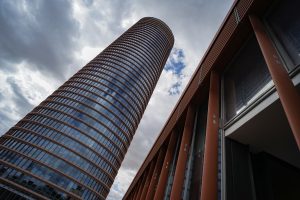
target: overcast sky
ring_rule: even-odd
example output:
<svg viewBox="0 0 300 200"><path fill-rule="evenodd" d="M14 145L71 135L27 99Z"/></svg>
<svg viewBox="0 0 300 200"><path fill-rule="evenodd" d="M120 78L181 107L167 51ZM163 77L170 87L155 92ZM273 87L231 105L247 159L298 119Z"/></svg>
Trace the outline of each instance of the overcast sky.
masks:
<svg viewBox="0 0 300 200"><path fill-rule="evenodd" d="M49 95L65 81L87 63L119 36L142 17L151 16L163 20L171 29L175 38L174 47L163 71L136 133L110 192L108 199L121 199L158 135L195 69L232 4L234 0L105 0L94 1L88 0L65 1L61 0L19 0L15 1L7 0L0 0L0 135L4 134L7 130L23 117Z"/></svg>

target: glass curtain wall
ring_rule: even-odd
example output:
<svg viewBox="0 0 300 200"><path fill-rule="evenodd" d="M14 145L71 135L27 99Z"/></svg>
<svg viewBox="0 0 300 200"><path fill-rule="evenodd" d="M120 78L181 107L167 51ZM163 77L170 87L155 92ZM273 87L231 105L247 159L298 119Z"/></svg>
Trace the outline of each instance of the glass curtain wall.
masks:
<svg viewBox="0 0 300 200"><path fill-rule="evenodd" d="M287 53L289 56L285 56L282 54L286 64L287 64L288 70L292 70L300 65L300 14L299 16L300 1L288 0L280 0L282 1L277 1L271 9L271 10L267 15L265 19L266 20L266 24L270 27L271 31L275 36L278 42L276 43L279 50L284 51L283 53ZM292 62L287 62L290 60Z"/></svg>
<svg viewBox="0 0 300 200"><path fill-rule="evenodd" d="M269 89L273 84L267 67L255 37L252 34L251 36L241 49L237 54L233 60L229 65L223 76L224 86L224 91L225 117L224 121L227 122L240 113L248 106L253 103L256 99Z"/></svg>

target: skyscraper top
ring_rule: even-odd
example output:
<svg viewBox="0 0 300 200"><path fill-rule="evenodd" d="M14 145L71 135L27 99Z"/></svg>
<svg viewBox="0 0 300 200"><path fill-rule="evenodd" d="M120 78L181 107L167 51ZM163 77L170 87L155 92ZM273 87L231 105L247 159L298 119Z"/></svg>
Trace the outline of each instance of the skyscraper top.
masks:
<svg viewBox="0 0 300 200"><path fill-rule="evenodd" d="M139 22L148 23L152 23L156 25L156 27L162 29L162 30L166 35L167 33L167 38L170 43L170 45L173 45L174 43L174 38L173 34L171 30L167 24L161 20L157 18L151 17L145 17L141 19L140 18Z"/></svg>

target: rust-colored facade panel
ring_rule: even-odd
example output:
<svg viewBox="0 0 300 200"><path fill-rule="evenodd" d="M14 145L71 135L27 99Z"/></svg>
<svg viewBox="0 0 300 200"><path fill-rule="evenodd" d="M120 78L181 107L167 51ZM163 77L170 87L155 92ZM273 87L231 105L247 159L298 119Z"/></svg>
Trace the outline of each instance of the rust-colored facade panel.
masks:
<svg viewBox="0 0 300 200"><path fill-rule="evenodd" d="M140 184L138 190L137 189L137 194L135 196L135 200L137 200L141 199L141 196L143 191L144 185L148 176L149 172L150 165L148 169L149 170L146 170L143 174L143 175L140 180Z"/></svg>
<svg viewBox="0 0 300 200"><path fill-rule="evenodd" d="M177 199L181 199L181 195L183 186L185 171L186 166L188 158L193 131L195 118L195 112L196 112L194 107L190 106L187 111L187 113L184 128L182 135L181 143L180 145L178 158L176 164L176 168L175 172L174 177L170 198L175 200Z"/></svg>
<svg viewBox="0 0 300 200"><path fill-rule="evenodd" d="M220 96L219 95L219 87L220 81L219 76L216 72L211 72L210 79L210 84L208 104L207 124L206 129L206 135L204 156L203 171L202 177L201 200L217 200L217 183L218 161L218 142L219 120L219 113L220 109L219 100Z"/></svg>
<svg viewBox="0 0 300 200"><path fill-rule="evenodd" d="M158 156L154 170L149 186L145 200L152 200L154 196L157 186L158 181L160 174L164 159L165 155L165 150L166 152L165 146L163 146L160 151L158 155Z"/></svg>
<svg viewBox="0 0 300 200"><path fill-rule="evenodd" d="M147 194L150 183L151 180L153 175L157 160L157 158L155 158L155 159L151 161L151 163L148 174L145 180L145 184L144 182L143 187L140 198L139 200L141 200L145 199Z"/></svg>
<svg viewBox="0 0 300 200"><path fill-rule="evenodd" d="M177 132L173 131L172 130L168 144L168 145L165 157L163 163L161 171L157 185L157 188L155 194L154 199L161 200L163 199L165 190L167 185L168 174L171 164L173 158L175 153L176 143L178 136Z"/></svg>

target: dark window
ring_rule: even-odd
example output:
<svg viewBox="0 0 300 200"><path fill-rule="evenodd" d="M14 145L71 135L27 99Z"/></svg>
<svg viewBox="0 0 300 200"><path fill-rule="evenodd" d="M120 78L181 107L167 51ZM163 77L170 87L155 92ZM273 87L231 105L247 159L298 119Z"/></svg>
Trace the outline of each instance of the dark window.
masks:
<svg viewBox="0 0 300 200"><path fill-rule="evenodd" d="M262 54L259 47L257 42L254 36L250 36L252 37L247 41L233 60L224 74L224 89L225 111L225 121L228 121L238 114L245 108L249 105L262 94L272 85L271 78Z"/></svg>
<svg viewBox="0 0 300 200"><path fill-rule="evenodd" d="M275 4L270 13L267 15L266 20L268 24L274 33L280 44L281 48L283 48L285 52L287 52L293 64L288 65L289 70L293 69L300 64L300 15L299 13L300 1L286 0L285 1L281 1Z"/></svg>

